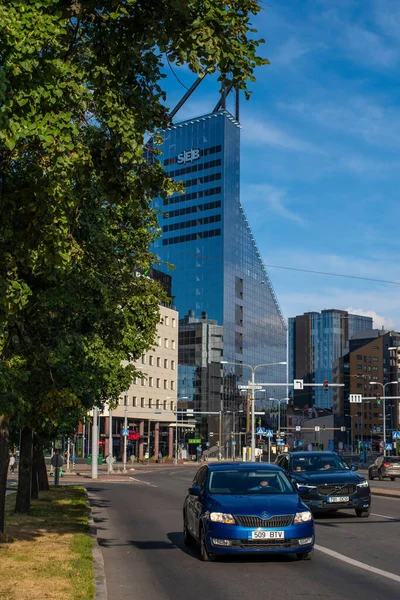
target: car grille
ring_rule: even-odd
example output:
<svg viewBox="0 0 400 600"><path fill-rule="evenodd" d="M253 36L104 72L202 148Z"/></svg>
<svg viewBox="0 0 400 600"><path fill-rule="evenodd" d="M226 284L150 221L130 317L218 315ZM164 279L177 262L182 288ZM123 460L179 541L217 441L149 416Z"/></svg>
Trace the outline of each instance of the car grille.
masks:
<svg viewBox="0 0 400 600"><path fill-rule="evenodd" d="M297 539L288 539L284 540L272 539L270 540L234 540L232 543L232 547L241 548L294 548L298 547L298 543Z"/></svg>
<svg viewBox="0 0 400 600"><path fill-rule="evenodd" d="M317 487L319 495L328 496L337 496L350 495L356 492L356 484L348 484L344 485L340 484L329 484L327 485L322 485Z"/></svg>
<svg viewBox="0 0 400 600"><path fill-rule="evenodd" d="M261 518L257 516L239 516L235 515L235 518L238 524L243 527L248 527L257 528L261 527L265 528L278 527L285 527L291 525L293 521L293 515L285 515L273 516L269 518Z"/></svg>

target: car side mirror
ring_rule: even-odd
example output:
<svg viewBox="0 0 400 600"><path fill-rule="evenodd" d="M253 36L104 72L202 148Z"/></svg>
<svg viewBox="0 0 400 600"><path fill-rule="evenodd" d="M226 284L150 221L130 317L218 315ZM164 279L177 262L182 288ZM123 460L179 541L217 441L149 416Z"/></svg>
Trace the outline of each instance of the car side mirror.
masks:
<svg viewBox="0 0 400 600"><path fill-rule="evenodd" d="M201 488L198 486L191 486L190 488L189 486L188 492L190 495L198 497L201 495Z"/></svg>
<svg viewBox="0 0 400 600"><path fill-rule="evenodd" d="M351 464L351 470L356 471L358 470L358 465L354 464Z"/></svg>
<svg viewBox="0 0 400 600"><path fill-rule="evenodd" d="M297 489L298 493L301 494L305 494L309 492L309 488L305 486L298 486Z"/></svg>

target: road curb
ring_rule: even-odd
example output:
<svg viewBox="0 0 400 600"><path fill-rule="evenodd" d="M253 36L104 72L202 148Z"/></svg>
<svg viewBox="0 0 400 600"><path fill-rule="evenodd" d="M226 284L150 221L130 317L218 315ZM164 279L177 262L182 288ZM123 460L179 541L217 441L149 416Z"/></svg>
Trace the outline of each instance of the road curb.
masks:
<svg viewBox="0 0 400 600"><path fill-rule="evenodd" d="M90 511L90 515L88 519L89 527L89 533L92 539L92 551L94 575L95 593L95 600L108 600L108 596L103 556L97 538L97 528L95 525L92 515L92 510L90 504L90 498L87 490L85 490L86 496Z"/></svg>
<svg viewBox="0 0 400 600"><path fill-rule="evenodd" d="M375 490L371 487L371 493L372 495L381 496L385 497L400 498L400 491L398 491L395 494L396 490L393 491L380 489Z"/></svg>

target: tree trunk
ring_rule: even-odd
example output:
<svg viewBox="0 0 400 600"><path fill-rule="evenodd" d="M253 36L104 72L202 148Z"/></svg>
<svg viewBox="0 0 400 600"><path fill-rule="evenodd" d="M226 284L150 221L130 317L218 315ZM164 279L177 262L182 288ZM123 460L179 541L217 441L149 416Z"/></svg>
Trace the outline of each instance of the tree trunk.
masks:
<svg viewBox="0 0 400 600"><path fill-rule="evenodd" d="M32 470L31 493L31 499L38 499L39 495L38 469L38 461L40 450L35 446L33 447Z"/></svg>
<svg viewBox="0 0 400 600"><path fill-rule="evenodd" d="M43 452L43 448L40 448L40 454L38 460L37 466L38 470L38 477L39 491L45 491L49 490L49 485L47 471Z"/></svg>
<svg viewBox="0 0 400 600"><path fill-rule="evenodd" d="M21 434L20 460L19 465L19 475L15 511L17 513L29 513L31 504L32 471L33 438L33 429L27 426L22 429Z"/></svg>
<svg viewBox="0 0 400 600"><path fill-rule="evenodd" d="M5 501L7 480L9 461L9 432L7 419L4 415L0 415L0 534L4 533L4 525Z"/></svg>

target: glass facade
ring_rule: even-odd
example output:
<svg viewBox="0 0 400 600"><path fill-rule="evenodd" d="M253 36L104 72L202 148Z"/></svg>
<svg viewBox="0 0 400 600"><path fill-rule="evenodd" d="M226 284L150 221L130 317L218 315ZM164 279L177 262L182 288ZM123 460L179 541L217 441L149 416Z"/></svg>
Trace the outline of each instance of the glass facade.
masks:
<svg viewBox="0 0 400 600"><path fill-rule="evenodd" d="M172 273L173 296L181 320L190 314L193 321L193 327L185 327L185 336L193 335L195 319L199 319L223 328L223 344L211 345L199 339L198 344L207 350L207 359L213 367L213 390L215 386L215 366L222 360L254 366L286 360L286 326L265 267L240 202L240 125L226 109L173 125L165 131L161 160L167 172L175 179L184 183L186 192L164 200L159 198L153 202L160 213L160 225L164 234L155 245L154 251L164 262L176 266ZM186 343L186 351L180 352L178 394L199 402L204 409L201 379L193 386L193 367L205 368L203 353ZM223 377L219 383L223 411L237 410L239 394L236 384L251 381L251 369L226 365L219 372ZM282 365L257 369L255 381L284 383L286 379L286 367ZM285 387L267 388L267 397L283 398L286 393ZM204 336L211 329L203 327Z"/></svg>
<svg viewBox="0 0 400 600"><path fill-rule="evenodd" d="M332 368L334 364L342 355L351 337L360 331L371 330L373 326L373 318L348 313L340 310L325 310L320 313L315 312L306 314L302 316L289 319L289 376L291 381L297 377L313 383L333 382ZM308 388L302 396L307 397L306 403L310 406L314 406L331 409L333 403L332 388L328 388L327 392L321 387ZM299 329L301 319L304 324L304 318L307 318L307 325ZM296 359L300 354L303 358L301 368Z"/></svg>

